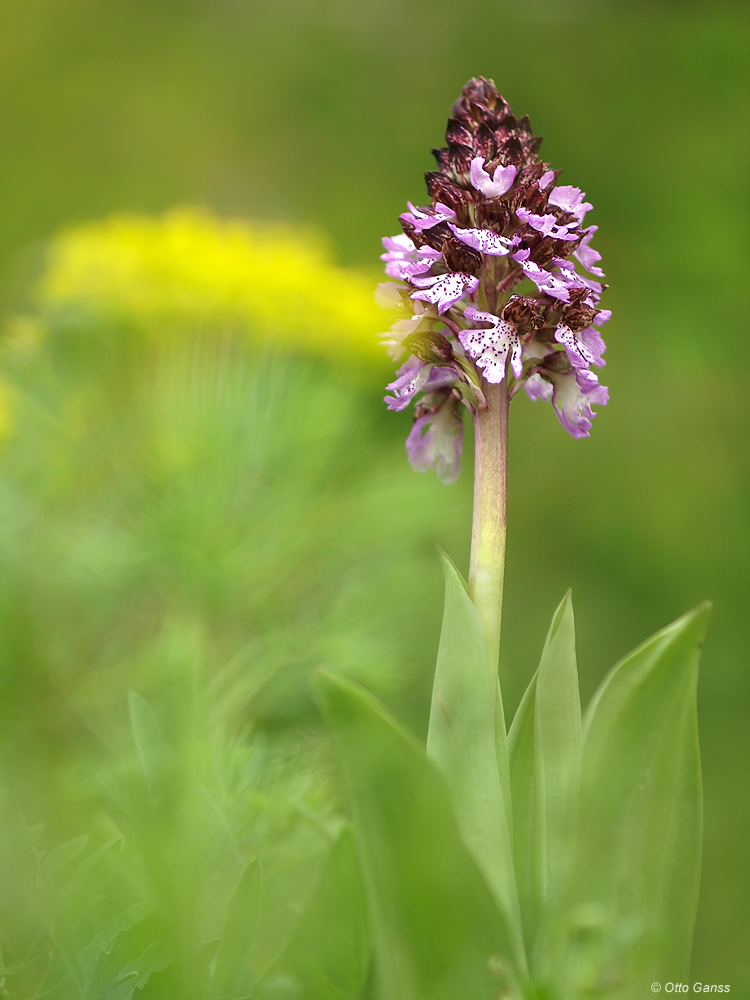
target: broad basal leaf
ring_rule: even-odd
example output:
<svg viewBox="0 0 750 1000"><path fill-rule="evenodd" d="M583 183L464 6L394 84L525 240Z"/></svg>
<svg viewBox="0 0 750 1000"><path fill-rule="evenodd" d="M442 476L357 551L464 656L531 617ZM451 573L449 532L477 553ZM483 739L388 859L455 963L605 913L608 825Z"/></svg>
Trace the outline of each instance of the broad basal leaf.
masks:
<svg viewBox="0 0 750 1000"><path fill-rule="evenodd" d="M711 607L703 604L648 640L611 670L585 715L575 843L568 886L554 917L545 946L546 974L553 997L605 996L616 1000L648 995L651 982L684 981L688 969L699 882L702 800L696 713L696 690L699 655Z"/></svg>
<svg viewBox="0 0 750 1000"><path fill-rule="evenodd" d="M513 854L524 936L528 952L531 956L540 917L538 864L540 855L538 829L539 818L537 801L535 755L535 709L537 674L534 674L516 714L508 736L508 742L513 810Z"/></svg>
<svg viewBox="0 0 750 1000"><path fill-rule="evenodd" d="M503 711L496 671L490 668L481 620L457 570L449 559L440 552L445 578L445 608L434 683L427 747L427 753L437 764L447 779L455 814L463 839L483 873L513 932L516 960L520 968L524 963L519 910L507 816L510 812L510 788L501 784L500 769L507 775L507 749Z"/></svg>
<svg viewBox="0 0 750 1000"><path fill-rule="evenodd" d="M261 1000L289 1000L296 997L302 1000L358 1000L364 996L372 954L372 946L365 895L351 831L347 829L340 836L332 851L318 885L295 927L286 949L257 986L253 996Z"/></svg>
<svg viewBox="0 0 750 1000"><path fill-rule="evenodd" d="M548 900L556 895L570 850L570 786L578 758L581 729L581 712L576 660L574 619L571 597L569 591L554 614L537 673L532 680L519 708L509 735L512 791L514 802L514 851L526 941L531 951Z"/></svg>
<svg viewBox="0 0 750 1000"><path fill-rule="evenodd" d="M561 875L569 845L569 796L571 778L577 762L581 736L581 710L576 659L574 618L571 596L569 591L554 615L538 670L535 700L535 761L539 839L538 888L542 905L555 893L555 883Z"/></svg>
<svg viewBox="0 0 750 1000"><path fill-rule="evenodd" d="M507 977L517 983L510 932L488 888L461 840L442 777L426 758L423 748L394 722L371 695L347 681L322 674L317 683L320 701L334 733L347 787L372 924L380 996L385 1000L455 1000L459 997L474 1000L494 1000Z"/></svg>
<svg viewBox="0 0 750 1000"><path fill-rule="evenodd" d="M229 904L225 923L222 943L217 955L214 974L215 996L238 998L250 996L255 979L252 961L252 949L261 915L261 875L260 862L256 859L248 865L240 880Z"/></svg>

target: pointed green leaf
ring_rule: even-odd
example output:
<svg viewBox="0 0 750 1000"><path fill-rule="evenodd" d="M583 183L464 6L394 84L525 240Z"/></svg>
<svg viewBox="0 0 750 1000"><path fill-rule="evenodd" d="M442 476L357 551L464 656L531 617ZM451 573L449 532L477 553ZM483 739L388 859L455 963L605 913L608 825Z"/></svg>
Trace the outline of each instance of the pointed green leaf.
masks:
<svg viewBox="0 0 750 1000"><path fill-rule="evenodd" d="M552 926L547 949L549 982L554 984L553 996L605 995L615 1000L646 994L652 982L681 981L687 975L699 884L702 804L696 709L696 691L699 654L711 607L703 604L651 638L616 666L602 684L585 716L576 837L569 884Z"/></svg>
<svg viewBox="0 0 750 1000"><path fill-rule="evenodd" d="M139 760L144 772L149 779L153 779L162 774L164 768L172 759L173 753L163 733L157 718L150 705L136 691L129 691L129 707L132 732Z"/></svg>
<svg viewBox="0 0 750 1000"><path fill-rule="evenodd" d="M251 994L255 978L252 961L252 949L261 916L261 871L259 859L255 859L247 867L230 901L225 922L222 944L217 956L214 980L219 996L244 997Z"/></svg>
<svg viewBox="0 0 750 1000"><path fill-rule="evenodd" d="M163 947L159 941L152 941L140 953L119 970L115 979L106 992L104 1000L131 1000L136 989L141 991L154 973L161 971L170 964L170 960Z"/></svg>
<svg viewBox="0 0 750 1000"><path fill-rule="evenodd" d="M513 951L507 926L475 864L461 840L441 775L426 758L423 748L403 731L370 694L346 680L323 674L316 680L319 699L332 728L346 782L373 930L379 992L390 1000L451 1000L465 996L477 1000L495 1000L505 975L514 980Z"/></svg>
<svg viewBox="0 0 750 1000"><path fill-rule="evenodd" d="M574 616L569 591L556 610L547 636L539 667L526 692L511 729L511 778L514 803L514 850L525 937L529 948L534 942L547 899L558 890L569 851L570 831L570 784L577 763L580 744L581 714L575 648Z"/></svg>
<svg viewBox="0 0 750 1000"><path fill-rule="evenodd" d="M46 881L76 858L85 848L88 842L88 836L84 835L57 846L45 858L41 866L40 875L40 880Z"/></svg>
<svg viewBox="0 0 750 1000"><path fill-rule="evenodd" d="M529 954L535 939L540 916L540 907L538 893L538 812L536 786L537 775L535 761L535 710L537 673L529 684L517 711L508 736L511 788L513 804L513 846L515 869L524 936Z"/></svg>
<svg viewBox="0 0 750 1000"><path fill-rule="evenodd" d="M148 914L148 908L143 902L138 902L127 908L123 913L109 919L102 930L96 933L90 941L77 957L77 963L84 977L84 981L88 985L91 979L92 972L100 956L104 952L109 953L115 940L118 935L139 923Z"/></svg>
<svg viewBox="0 0 750 1000"><path fill-rule="evenodd" d="M542 906L555 889L555 881L559 882L569 845L569 791L571 778L577 762L581 736L581 711L575 645L575 629L571 595L568 591L553 617L538 670L535 700L535 758L538 819L538 863L539 895Z"/></svg>
<svg viewBox="0 0 750 1000"><path fill-rule="evenodd" d="M131 1000L136 989L142 990L154 973L164 970L171 962L170 956L158 934L158 923L147 916L144 905L136 904L118 917L112 918L105 927L80 954L77 963L84 973L84 981L81 985L79 995L87 1000Z"/></svg>
<svg viewBox="0 0 750 1000"><path fill-rule="evenodd" d="M76 868L60 895L58 902L59 913L66 927L71 927L75 921L82 918L89 898L94 897L99 888L99 883L106 879L108 872L99 872L105 861L109 859L115 848L122 848L122 837L118 835L103 844Z"/></svg>
<svg viewBox="0 0 750 1000"><path fill-rule="evenodd" d="M340 1000L345 997L354 1000L363 996L366 985L372 949L366 906L366 901L351 831L347 829L340 836L332 851L319 883L295 927L285 951L264 977L253 996L261 1000L298 997L307 1000Z"/></svg>
<svg viewBox="0 0 750 1000"><path fill-rule="evenodd" d="M451 561L441 552L445 583L445 607L435 676L427 746L427 755L435 761L447 779L457 821L464 841L483 873L516 936L515 942L517 962L523 964L520 918L509 830L505 815L510 803L510 789L501 787L500 768L508 777L507 750L504 722L495 723L503 718L498 681L490 668L481 620L460 576Z"/></svg>

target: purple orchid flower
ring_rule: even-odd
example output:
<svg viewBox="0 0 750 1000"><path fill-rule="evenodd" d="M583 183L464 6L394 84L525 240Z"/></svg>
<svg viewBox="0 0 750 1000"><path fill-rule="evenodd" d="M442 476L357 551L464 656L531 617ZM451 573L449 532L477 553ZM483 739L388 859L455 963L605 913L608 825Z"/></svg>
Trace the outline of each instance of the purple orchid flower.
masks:
<svg viewBox="0 0 750 1000"><path fill-rule="evenodd" d="M557 224L557 219L553 214L537 215L522 207L517 210L516 215L520 220L539 232L544 236L549 236L553 238L572 241L578 239L578 232L570 232L571 228L578 230L578 223L569 223L559 226Z"/></svg>
<svg viewBox="0 0 750 1000"><path fill-rule="evenodd" d="M551 170L546 170L543 174L538 183L538 187L540 191L544 191L555 178L555 171Z"/></svg>
<svg viewBox="0 0 750 1000"><path fill-rule="evenodd" d="M385 237L382 242L387 252L380 256L386 263L385 273L390 277L400 280L406 280L416 275L424 273L430 269L433 263L441 257L441 252L427 246L417 248L411 239L403 234L393 237Z"/></svg>
<svg viewBox="0 0 750 1000"><path fill-rule="evenodd" d="M415 422L406 442L406 448L409 461L414 471L423 472L434 467L440 480L447 485L455 481L459 476L463 434L463 424L450 399L440 407L419 417Z"/></svg>
<svg viewBox="0 0 750 1000"><path fill-rule="evenodd" d="M456 222L456 214L451 208L439 202L436 203L435 208L424 211L415 207L411 202L407 202L409 212L403 213L400 217L402 221L412 226L416 232L421 232L443 222Z"/></svg>
<svg viewBox="0 0 750 1000"><path fill-rule="evenodd" d="M424 290L412 293L411 299L420 299L436 306L440 315L444 313L456 302L467 294L471 294L477 290L479 283L479 279L472 275L465 272L453 272L439 276L412 277L412 284L416 285Z"/></svg>
<svg viewBox="0 0 750 1000"><path fill-rule="evenodd" d="M565 272L553 273L526 259L521 259L523 254L528 258L528 251L520 251L512 258L520 265L524 275L532 280L540 291L544 292L551 297L567 303L569 299L569 288L574 287L581 287L573 284Z"/></svg>
<svg viewBox="0 0 750 1000"><path fill-rule="evenodd" d="M456 237L466 245L488 255L499 256L504 256L508 254L511 248L519 243L521 238L517 236L511 239L502 236L489 229L478 229L474 228L462 229L453 224L449 223L449 227Z"/></svg>
<svg viewBox="0 0 750 1000"><path fill-rule="evenodd" d="M384 397L388 410L403 411L416 394L421 391L435 391L451 385L457 378L456 372L451 368L436 366L431 363L420 361L411 355L397 372L397 379L387 385L386 389L394 393L393 396Z"/></svg>
<svg viewBox="0 0 750 1000"><path fill-rule="evenodd" d="M524 389L531 400L536 401L540 399L544 400L548 400L552 397L553 389L552 384L547 381L538 373L534 373L529 376L524 384Z"/></svg>
<svg viewBox="0 0 750 1000"><path fill-rule="evenodd" d="M599 277L604 277L604 273L602 269L596 265L601 258L601 254L589 246L590 242L594 235L598 230L598 226L592 225L586 230L586 234L573 254L573 255L583 266L587 270L591 273Z"/></svg>
<svg viewBox="0 0 750 1000"><path fill-rule="evenodd" d="M477 367L483 370L484 376L489 383L499 383L505 378L507 358L510 352L512 371L518 379L522 373L522 348L516 329L511 323L492 314L467 306L463 315L474 323L480 322L490 324L488 328L465 329L459 332L458 336L462 345L470 356L476 361Z"/></svg>
<svg viewBox="0 0 750 1000"><path fill-rule="evenodd" d="M575 439L589 436L595 412L591 409L591 405L606 405L609 399L608 388L599 384L596 374L587 370L576 369L569 373L549 373L553 386L552 403L560 421L565 428Z"/></svg>
<svg viewBox="0 0 750 1000"><path fill-rule="evenodd" d="M531 400L552 400L553 406L561 423L574 438L581 438L590 436L592 421L596 414L591 408L592 405L606 405L609 397L607 388L599 384L597 377L593 372L576 369L570 373L549 372L543 377L538 373L531 374L523 386Z"/></svg>
<svg viewBox="0 0 750 1000"><path fill-rule="evenodd" d="M491 199L501 197L509 191L514 183L518 168L512 164L505 166L500 165L495 169L492 178L484 168L485 158L479 156L472 159L470 169L470 181L473 187L487 198Z"/></svg>
<svg viewBox="0 0 750 1000"><path fill-rule="evenodd" d="M593 205L584 201L585 196L579 188L569 185L556 186L549 195L548 204L552 205L572 214L580 224L585 216L586 212L592 209Z"/></svg>
<svg viewBox="0 0 750 1000"><path fill-rule="evenodd" d="M555 340L564 346L569 360L575 368L584 369L593 364L600 368L606 364L602 356L607 347L597 330L590 326L575 334L566 324L559 324L555 332Z"/></svg>

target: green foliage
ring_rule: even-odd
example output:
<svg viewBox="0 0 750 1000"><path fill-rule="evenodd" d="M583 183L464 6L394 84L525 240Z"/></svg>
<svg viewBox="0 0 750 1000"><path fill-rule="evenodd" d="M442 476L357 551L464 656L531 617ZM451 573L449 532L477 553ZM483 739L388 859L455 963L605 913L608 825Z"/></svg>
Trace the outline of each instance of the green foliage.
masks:
<svg viewBox="0 0 750 1000"><path fill-rule="evenodd" d="M228 906L221 940L215 962L212 977L218 997L242 998L250 995L257 978L252 961L252 951L262 912L262 887L260 862L256 859L248 865L237 886Z"/></svg>
<svg viewBox="0 0 750 1000"><path fill-rule="evenodd" d="M344 680L323 674L317 683L321 701L334 732L348 790L373 929L377 996L383 1000L448 1000L463 995L494 1000L500 985L498 975L518 981L518 971L508 964L503 967L497 957L512 961L511 934L467 849L463 846L441 777L426 758L423 748L399 727L367 692Z"/></svg>
<svg viewBox="0 0 750 1000"><path fill-rule="evenodd" d="M502 785L501 774L508 769L498 765L498 759L508 759L504 725L497 728L496 719L504 716L494 670L490 667L479 614L470 599L464 582L452 562L441 552L446 588L445 609L433 691L432 706L426 752L445 774L463 839L483 873L508 924L514 961L519 970L526 971L521 938L521 926L508 821L511 808L510 789Z"/></svg>
<svg viewBox="0 0 750 1000"><path fill-rule="evenodd" d="M566 852L569 848L569 823L570 783L577 765L581 726L581 713L576 660L572 601L569 592L554 614L539 667L522 701L509 734L514 826L514 851L519 889L523 904L524 924L527 945L532 951L541 915L549 898L556 895L555 890L564 870Z"/></svg>
<svg viewBox="0 0 750 1000"><path fill-rule="evenodd" d="M502 704L476 615L458 571L445 560L446 604L426 750L351 679L406 708L408 684L425 672L428 619L414 622L414 580L425 603L434 587L427 539L461 521L466 496L443 492L435 505L430 481L412 475L362 404L362 388L310 361L254 353L228 329L154 345L127 328L113 333L75 316L57 317L37 348L8 347L7 370L15 385L18 434L8 442L0 471L2 590L0 659L3 781L0 929L6 989L20 1000L53 992L63 1000L276 1000L297 995L323 1000L434 1000L455 995L530 997L543 989L552 1000L618 995L685 968L695 906L700 818L694 698L698 618L667 630L618 667L590 709L581 739L572 606L566 598L555 615L540 665L506 741ZM342 794L308 686L309 673L322 663L330 672L317 681L346 777ZM349 803L352 834L344 833L343 798Z"/></svg>
<svg viewBox="0 0 750 1000"><path fill-rule="evenodd" d="M364 893L351 830L347 828L341 834L331 852L319 882L294 928L290 939L283 952L260 983L254 995L258 1000L274 1000L286 997L299 997L308 1000L336 1000L363 996L370 973L372 943Z"/></svg>
<svg viewBox="0 0 750 1000"><path fill-rule="evenodd" d="M514 858L519 888L503 859L511 857L505 817L510 811L498 770L491 680L479 617L453 564L445 557L446 599L427 751L444 773L457 829L500 906L491 925L485 913L481 925L504 929L485 941L472 929L473 949L460 938L467 912L479 914L476 884L456 843L453 817L445 807L445 793L416 742L388 719L373 698L345 681L324 676L319 683L324 708L333 728L345 777L374 931L375 959L383 996L421 1000L440 996L485 995L487 969L503 969L512 985L507 996L575 1000L584 997L626 1000L656 982L680 981L687 975L697 901L700 862L702 809L696 718L697 664L710 609L705 604L654 636L612 670L589 705L582 734L572 602L568 593L554 615L540 663L518 711L509 736ZM508 908L509 893L521 910L524 950L516 911Z"/></svg>
<svg viewBox="0 0 750 1000"><path fill-rule="evenodd" d="M625 998L647 989L652 982L684 981L688 973L699 885L702 832L702 795L696 708L698 664L711 606L703 604L651 638L611 670L586 712L579 776L575 793L575 827L569 842L569 868L565 885L554 904L542 947L542 977L561 983L561 994Z"/></svg>

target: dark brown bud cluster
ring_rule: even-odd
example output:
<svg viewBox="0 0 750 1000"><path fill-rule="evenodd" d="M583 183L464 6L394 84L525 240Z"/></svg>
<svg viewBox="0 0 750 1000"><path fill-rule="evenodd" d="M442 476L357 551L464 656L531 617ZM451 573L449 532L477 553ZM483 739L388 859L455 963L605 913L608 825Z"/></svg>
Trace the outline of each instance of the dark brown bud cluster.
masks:
<svg viewBox="0 0 750 1000"><path fill-rule="evenodd" d="M453 107L446 131L447 148L433 150L441 173L460 184L467 180L471 159L482 155L491 170L496 165L514 164L520 169L536 161L541 138L533 136L528 115L516 120L509 105L499 93L494 83L484 78L474 78L466 85Z"/></svg>
<svg viewBox="0 0 750 1000"><path fill-rule="evenodd" d="M528 116L517 118L492 81L478 77L467 83L454 107L446 129L446 147L433 150L439 169L425 173L425 178L432 205L443 205L455 213L457 226L478 227L506 235L517 233L521 239L519 246L530 250L530 260L544 267L555 257L568 257L578 246L576 241L551 238L520 222L515 214L520 207L538 216L547 212L549 192L553 189L560 171L550 171L548 164L538 158L538 152L543 139L532 133ZM404 230L417 246L429 246L444 253L447 268L476 275L478 266L477 260L457 249L447 226L443 223L416 232L406 221ZM471 164L479 156L485 161L483 168L490 177L498 167L514 166L517 172L512 188L504 197L489 197L478 192L471 179ZM556 208L554 212L560 224L572 221L573 217ZM548 181L540 188L540 181L546 173Z"/></svg>

